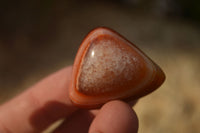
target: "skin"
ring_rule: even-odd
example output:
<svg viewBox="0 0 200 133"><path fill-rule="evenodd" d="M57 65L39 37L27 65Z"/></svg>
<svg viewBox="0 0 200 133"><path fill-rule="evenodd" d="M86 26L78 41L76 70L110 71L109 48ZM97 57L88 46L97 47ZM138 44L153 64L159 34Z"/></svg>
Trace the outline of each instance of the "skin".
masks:
<svg viewBox="0 0 200 133"><path fill-rule="evenodd" d="M130 105L124 102L117 100L109 102L103 105L100 109L92 110L86 110L80 109L74 106L70 100L68 96L68 92L71 75L72 67L70 66L50 75L39 82L35 85L26 90L26 91L0 106L0 133L40 133L58 119L65 118L64 122L56 129L52 132L55 133L94 133L137 133L138 127L138 120L136 114Z"/></svg>

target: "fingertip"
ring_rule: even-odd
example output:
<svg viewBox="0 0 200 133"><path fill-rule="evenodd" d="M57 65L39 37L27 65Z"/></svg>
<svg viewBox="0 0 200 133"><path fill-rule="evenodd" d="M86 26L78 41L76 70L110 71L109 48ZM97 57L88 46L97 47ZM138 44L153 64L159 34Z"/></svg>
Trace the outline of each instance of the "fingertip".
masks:
<svg viewBox="0 0 200 133"><path fill-rule="evenodd" d="M98 114L92 123L89 130L89 133L137 133L138 129L138 119L136 114L131 107L127 104L121 101L115 100L117 101L112 101L107 103L103 106Z"/></svg>

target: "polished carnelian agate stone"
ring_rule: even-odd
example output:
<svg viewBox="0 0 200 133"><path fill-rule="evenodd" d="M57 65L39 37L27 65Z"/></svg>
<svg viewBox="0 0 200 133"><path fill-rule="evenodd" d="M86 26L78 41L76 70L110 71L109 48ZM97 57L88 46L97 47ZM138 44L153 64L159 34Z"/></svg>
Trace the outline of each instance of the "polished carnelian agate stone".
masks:
<svg viewBox="0 0 200 133"><path fill-rule="evenodd" d="M107 28L97 28L90 32L86 37L82 43L77 54L74 64L73 68L72 79L69 93L71 99L74 104L80 107L87 108L95 108L100 106L106 102L111 100L118 99L124 100L131 99L137 99L151 92L160 86L164 82L165 76L162 70L149 58L139 49L133 44L127 40L117 33Z"/></svg>

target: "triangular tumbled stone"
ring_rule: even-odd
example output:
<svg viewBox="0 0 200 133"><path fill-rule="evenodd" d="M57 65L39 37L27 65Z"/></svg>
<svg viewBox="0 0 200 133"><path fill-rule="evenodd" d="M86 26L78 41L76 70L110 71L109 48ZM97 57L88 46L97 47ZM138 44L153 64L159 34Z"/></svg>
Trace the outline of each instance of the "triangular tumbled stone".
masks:
<svg viewBox="0 0 200 133"><path fill-rule="evenodd" d="M93 108L101 105L106 102L110 100L117 99L136 99L147 94L151 92L160 86L163 82L165 78L164 74L160 68L140 50L134 45L115 32L107 28L97 28L89 33L84 40L81 45L78 52L74 63L70 91L70 97L73 103L79 106Z"/></svg>

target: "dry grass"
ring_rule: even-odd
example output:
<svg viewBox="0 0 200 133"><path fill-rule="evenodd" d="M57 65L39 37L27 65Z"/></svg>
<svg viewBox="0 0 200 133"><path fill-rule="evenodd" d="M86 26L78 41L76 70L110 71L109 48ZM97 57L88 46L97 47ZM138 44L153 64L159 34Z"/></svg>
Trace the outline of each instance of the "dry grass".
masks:
<svg viewBox="0 0 200 133"><path fill-rule="evenodd" d="M199 103L200 99L199 94L200 85L199 78L200 80L200 75L198 75L199 66L200 66L199 58L197 56L196 58L190 55L180 54L181 53L173 55L167 56L162 57L163 61L161 64L166 74L167 78L165 82L161 88L150 95L140 100L140 102L136 105L135 109L140 119L140 124L139 132L158 133L162 132L163 133L187 133L189 132L196 133L200 132L199 124L200 120L200 113L199 115L200 110ZM171 58L168 61L167 58Z"/></svg>

